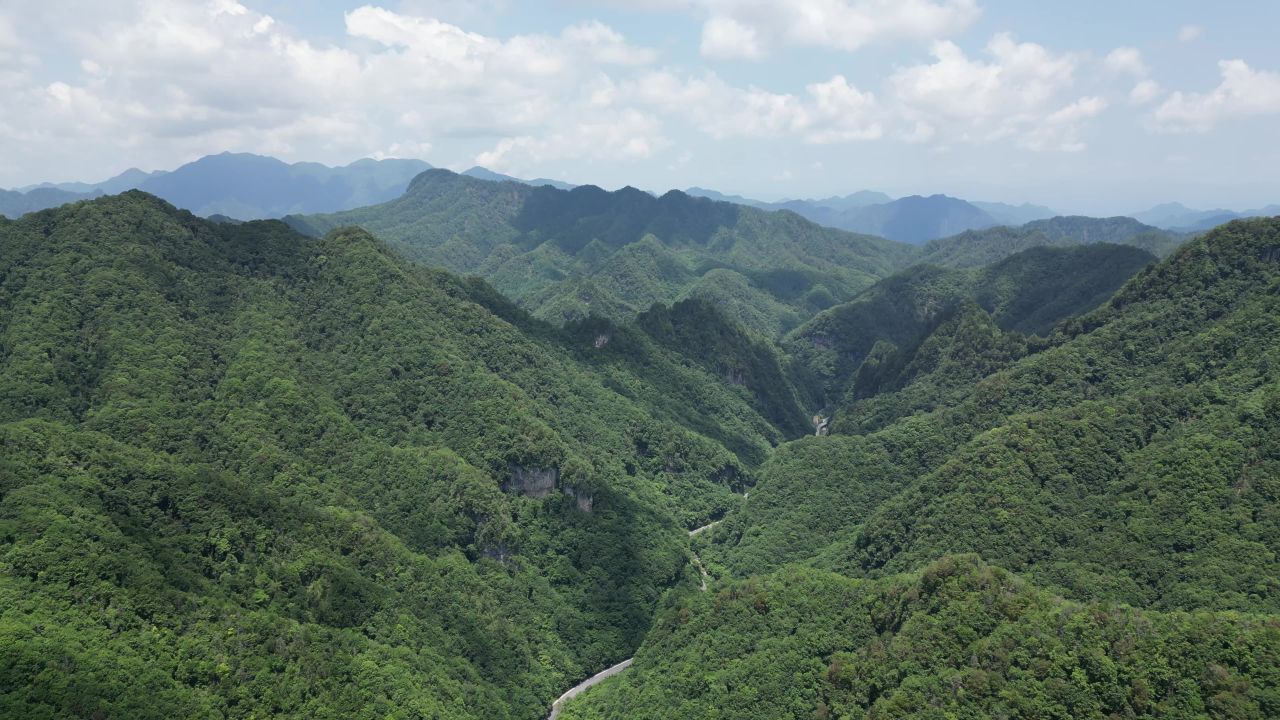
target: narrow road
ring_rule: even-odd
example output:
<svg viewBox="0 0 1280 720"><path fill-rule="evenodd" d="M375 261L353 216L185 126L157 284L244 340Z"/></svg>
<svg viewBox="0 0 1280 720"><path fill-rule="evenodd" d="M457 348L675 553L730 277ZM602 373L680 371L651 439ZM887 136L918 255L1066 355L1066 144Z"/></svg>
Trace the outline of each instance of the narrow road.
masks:
<svg viewBox="0 0 1280 720"><path fill-rule="evenodd" d="M547 720L556 720L562 709L563 703L602 681L624 670L632 664L634 658L629 658L596 674L562 694L553 704Z"/></svg>
<svg viewBox="0 0 1280 720"><path fill-rule="evenodd" d="M553 704L547 720L556 720L563 709L563 704L588 689L608 678L628 668L632 663L634 658L629 658L596 674L571 688L560 696ZM708 574L695 551L692 560L700 573L701 579L700 591L706 592L708 588L707 583ZM717 525L722 521L719 520L689 531L688 536L692 537Z"/></svg>
<svg viewBox="0 0 1280 720"><path fill-rule="evenodd" d="M689 536L695 536L721 523L723 520L718 520L698 528L688 531Z"/></svg>

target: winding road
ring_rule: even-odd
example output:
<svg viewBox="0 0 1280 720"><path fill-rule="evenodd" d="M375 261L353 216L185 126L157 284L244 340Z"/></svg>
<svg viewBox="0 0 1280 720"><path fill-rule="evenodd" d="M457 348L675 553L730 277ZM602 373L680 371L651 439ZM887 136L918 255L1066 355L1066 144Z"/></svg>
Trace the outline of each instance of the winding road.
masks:
<svg viewBox="0 0 1280 720"><path fill-rule="evenodd" d="M556 720L560 713L565 702L598 683L624 670L632 664L634 658L629 658L596 674L565 692L553 704L547 720Z"/></svg>
<svg viewBox="0 0 1280 720"><path fill-rule="evenodd" d="M606 679L623 671L631 665L634 658L628 658L615 665L603 670L569 689L554 701L549 714L547 720L556 720L563 709L563 704L581 693ZM708 589L707 582L708 574L696 552L692 553L692 561L699 571L701 578L700 590L705 593ZM721 519L687 532L691 538L719 524Z"/></svg>

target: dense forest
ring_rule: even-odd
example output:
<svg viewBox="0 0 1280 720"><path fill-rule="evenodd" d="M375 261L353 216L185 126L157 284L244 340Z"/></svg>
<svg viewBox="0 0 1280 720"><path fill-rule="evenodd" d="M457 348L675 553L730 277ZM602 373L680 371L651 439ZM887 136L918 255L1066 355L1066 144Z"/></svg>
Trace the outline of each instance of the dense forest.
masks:
<svg viewBox="0 0 1280 720"><path fill-rule="evenodd" d="M971 232L917 247L820 227L801 217L673 193L544 187L427 170L397 200L347 212L241 223L208 221L139 190L0 221L0 717L542 718L564 689L633 655L634 665L565 705L561 718L1268 718L1280 712L1280 218L1232 222L1195 239L1118 219L1061 218Z"/></svg>
<svg viewBox="0 0 1280 720"><path fill-rule="evenodd" d="M805 439L775 450L744 506L699 540L704 563L716 578L711 592L671 595L627 676L588 693L565 717L866 717L1273 717L1280 713L1280 512L1280 325L1280 219L1232 222L1189 244L1158 265L1146 267L1097 310L1064 321L1045 339L1019 343L974 302L900 359L868 356L882 385L861 396L846 397L836 412L832 436Z"/></svg>
<svg viewBox="0 0 1280 720"><path fill-rule="evenodd" d="M742 391L691 365L667 376L634 374L625 363L579 361L563 336L508 308L524 331L483 306L501 303L487 287L403 261L362 231L348 229L311 242L279 223L213 224L135 191L0 224L0 422L3 500L0 504L0 677L0 716L537 717L564 685L630 653L643 637L660 593L687 570L685 530L733 508L753 466L725 446L762 450L781 437ZM652 397L722 410L713 418L683 415L645 402Z"/></svg>
<svg viewBox="0 0 1280 720"><path fill-rule="evenodd" d="M821 227L790 212L776 213L671 191L660 197L629 187L611 193L590 185L569 190L481 180L439 169L419 174L402 197L384 204L330 215L292 216L285 220L302 232L317 235L347 224L362 226L413 258L461 273L478 275L537 316L559 324L595 315L617 320L629 318L658 302L666 304L700 297L721 306L735 321L770 339L795 326L816 311L850 299L877 280L908 264L915 250L906 244Z"/></svg>

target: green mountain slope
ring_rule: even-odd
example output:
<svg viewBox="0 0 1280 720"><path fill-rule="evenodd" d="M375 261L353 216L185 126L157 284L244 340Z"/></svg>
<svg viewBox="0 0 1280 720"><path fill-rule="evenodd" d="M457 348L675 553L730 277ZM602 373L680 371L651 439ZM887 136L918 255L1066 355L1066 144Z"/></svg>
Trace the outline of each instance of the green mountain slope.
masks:
<svg viewBox="0 0 1280 720"><path fill-rule="evenodd" d="M660 593L687 572L686 530L733 507L750 466L645 397L680 395L677 382L656 390L628 368L591 365L483 286L405 262L362 231L349 230L311 241L274 222L211 224L144 194L131 192L0 223L0 507L0 716L193 717L198 716L536 718L567 684L629 654L641 641ZM766 445L772 427L753 412L751 399L695 366L679 376L740 419L711 428L731 445Z"/></svg>
<svg viewBox="0 0 1280 720"><path fill-rule="evenodd" d="M1097 218L1074 216L1061 216L1031 222L1015 227L1003 226L969 231L931 241L922 247L921 262L957 268L974 267L990 264L1028 248L1044 246L1055 247L1108 243L1132 246L1162 257L1167 255L1188 238L1185 234L1163 230L1146 225L1127 217Z"/></svg>
<svg viewBox="0 0 1280 720"><path fill-rule="evenodd" d="M568 705L567 718L1272 717L1280 705L1280 219L1231 222L1156 258L1179 238L1123 222L1054 218L1025 233L998 231L914 248L817 227L796 216L669 194L542 187L427 171L396 201L339 214L267 222L211 223L138 191L0 221L0 717L538 717L571 684L635 654L635 666ZM815 408L831 413L828 436L808 437ZM954 267L924 264L897 271L924 252Z"/></svg>
<svg viewBox="0 0 1280 720"><path fill-rule="evenodd" d="M404 196L385 204L331 215L294 217L287 219L297 229L316 235L343 225L360 225L417 259L463 273L480 275L537 316L559 323L596 314L615 319L631 316L657 302L668 303L708 290L734 302L726 311L768 338L833 302L845 300L907 262L914 250L899 243L822 228L790 213L772 213L672 192L657 198L630 187L611 193L589 185L569 190L480 180L434 169L417 177ZM708 284L711 274L726 276Z"/></svg>
<svg viewBox="0 0 1280 720"><path fill-rule="evenodd" d="M1227 613L1161 613L1102 603L1077 604L1053 597L972 556L942 558L916 573L868 581L796 567L762 578L731 582L707 593L687 592L663 611L630 670L568 705L563 720L738 718L816 719L847 718L1267 718L1280 712L1280 621L1276 617Z"/></svg>
<svg viewBox="0 0 1280 720"><path fill-rule="evenodd" d="M857 442L810 440L815 446L776 454L746 505L718 530L717 564L739 574L772 567L775 548L854 576L908 571L947 553L973 552L1070 598L1114 600L1159 609L1232 609L1280 613L1280 516L1274 511L1280 488L1280 394L1277 371L1280 264L1280 221L1233 222L1193 242L1131 280L1111 301L1083 318L1063 323L1044 348L1001 348L998 331L977 316L940 328L937 352L920 347L917 371L903 374L904 385L855 400L835 413L834 432L857 434ZM961 358L963 367L983 367L980 357L990 358L981 377L954 377L956 365L940 361ZM774 522L795 536L773 538ZM832 518L824 515L832 506L845 512ZM809 528L797 519L818 516Z"/></svg>
<svg viewBox="0 0 1280 720"><path fill-rule="evenodd" d="M982 268L960 270L928 265L916 265L878 283L850 302L825 310L788 335L785 341L788 351L823 381L832 400L841 399L858 368L880 342L899 349L910 349L966 302L975 303L991 314L999 328L1030 334L1045 334L1060 320L1089 310L1106 300L1129 277L1156 258L1137 249L1112 245L1090 245L1072 248L1032 248Z"/></svg>

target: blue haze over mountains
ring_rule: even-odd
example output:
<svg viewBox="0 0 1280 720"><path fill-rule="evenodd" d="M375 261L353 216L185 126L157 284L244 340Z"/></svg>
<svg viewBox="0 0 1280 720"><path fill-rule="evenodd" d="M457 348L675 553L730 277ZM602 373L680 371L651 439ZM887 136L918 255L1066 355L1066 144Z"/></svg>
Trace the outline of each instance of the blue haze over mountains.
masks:
<svg viewBox="0 0 1280 720"><path fill-rule="evenodd" d="M327 213L382 203L400 196L413 178L433 165L414 159L363 159L337 168L309 162L289 164L274 158L246 153L225 153L207 156L170 171L147 172L134 168L101 182L44 183L0 192L0 215L14 218L26 213L94 197L141 189L202 216L242 220L283 217L290 214ZM882 192L866 190L818 199L759 200L691 186L687 194L774 211L790 211L820 225L915 244L998 226L1016 226L1065 214L1041 205L966 200L939 194L894 198ZM1243 211L1224 209L1197 210L1173 201L1127 215L1149 226L1183 232L1198 232L1237 218L1280 214L1280 203ZM575 184L547 178L521 179L476 166L461 173L480 180L509 181L568 190Z"/></svg>

